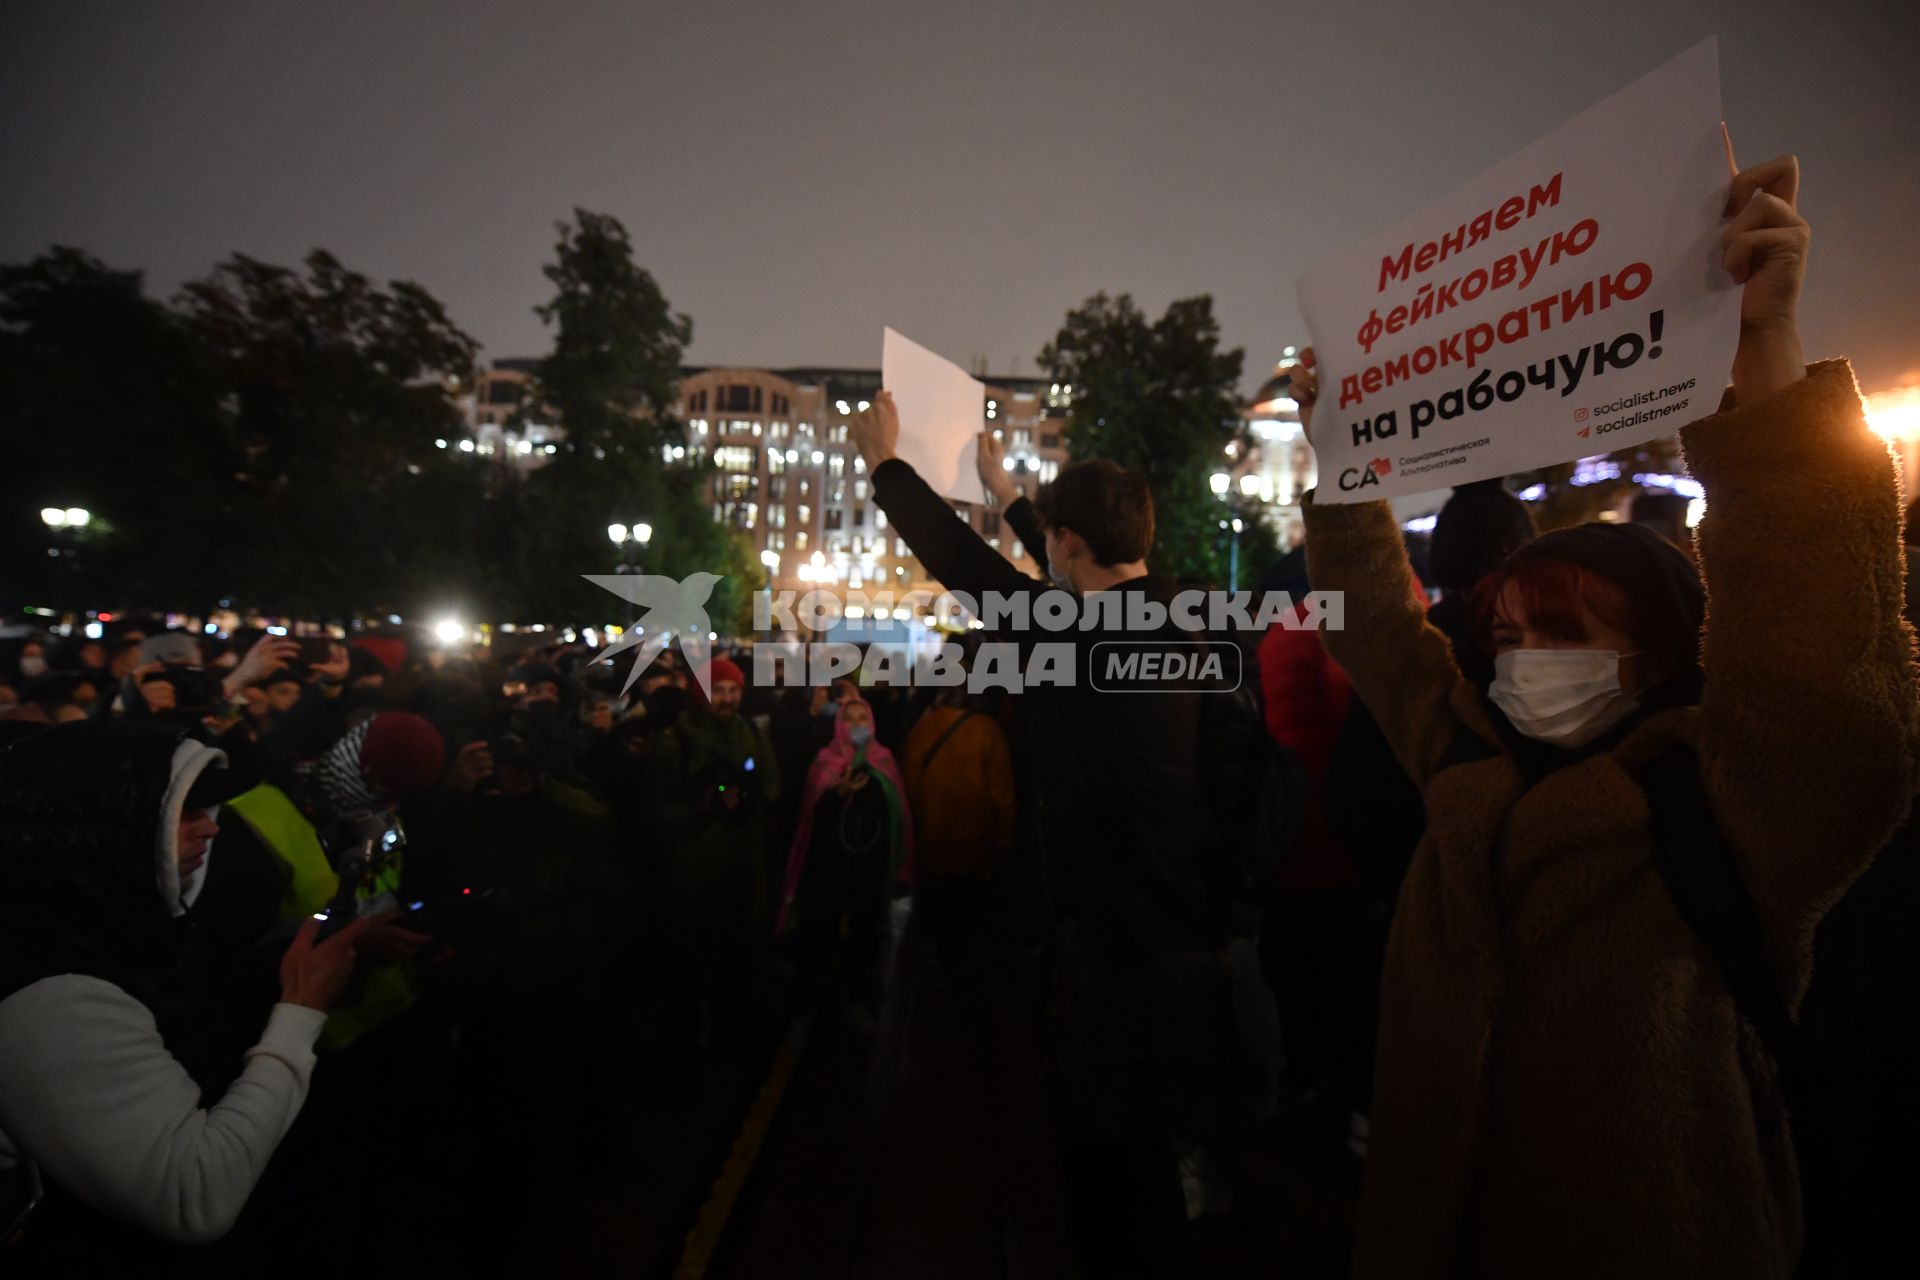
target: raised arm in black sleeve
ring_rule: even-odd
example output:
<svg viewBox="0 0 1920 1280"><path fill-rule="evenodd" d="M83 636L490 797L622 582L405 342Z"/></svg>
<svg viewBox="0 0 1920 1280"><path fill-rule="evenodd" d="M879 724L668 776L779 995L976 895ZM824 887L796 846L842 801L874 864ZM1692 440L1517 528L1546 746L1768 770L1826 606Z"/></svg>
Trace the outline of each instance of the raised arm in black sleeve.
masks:
<svg viewBox="0 0 1920 1280"><path fill-rule="evenodd" d="M1044 531L1033 504L1023 495L1009 505L1003 512L1003 518L1023 546L1044 568L1046 555Z"/></svg>
<svg viewBox="0 0 1920 1280"><path fill-rule="evenodd" d="M950 591L979 596L989 591L1005 594L1040 589L1044 584L1020 571L977 535L967 522L958 518L950 504L931 489L906 462L890 458L872 471L875 500L930 575Z"/></svg>

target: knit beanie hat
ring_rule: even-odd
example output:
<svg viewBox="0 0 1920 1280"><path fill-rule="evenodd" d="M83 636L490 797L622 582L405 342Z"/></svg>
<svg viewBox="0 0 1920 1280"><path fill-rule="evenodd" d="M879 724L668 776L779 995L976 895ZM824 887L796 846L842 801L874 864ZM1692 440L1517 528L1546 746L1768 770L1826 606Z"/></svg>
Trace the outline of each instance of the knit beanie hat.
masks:
<svg viewBox="0 0 1920 1280"><path fill-rule="evenodd" d="M147 637L142 646L142 661L187 666L200 666L202 659L200 645L190 633L175 630Z"/></svg>
<svg viewBox="0 0 1920 1280"><path fill-rule="evenodd" d="M349 662L346 680L350 683L361 678L377 676L383 677L391 673L388 665L367 648L350 648L348 655Z"/></svg>
<svg viewBox="0 0 1920 1280"><path fill-rule="evenodd" d="M566 685L565 679L556 667L547 662L535 660L519 663L508 672L509 682L523 683L529 686L542 683L550 683L558 687Z"/></svg>
<svg viewBox="0 0 1920 1280"><path fill-rule="evenodd" d="M1538 557L1567 561L1615 585L1638 604L1647 621L1646 642L1670 652L1686 664L1681 674L1699 680L1700 633L1705 619L1705 592L1697 569L1681 550L1656 533L1638 525L1595 522L1549 532L1516 551L1507 561L1508 565Z"/></svg>
<svg viewBox="0 0 1920 1280"><path fill-rule="evenodd" d="M389 797L406 797L428 789L439 779L445 767L443 735L423 717L410 713L389 711L378 713L369 721L359 755L359 770L367 784Z"/></svg>
<svg viewBox="0 0 1920 1280"><path fill-rule="evenodd" d="M747 682L741 668L729 659L722 657L715 657L709 665L706 685L709 689L720 683L730 681L744 687Z"/></svg>

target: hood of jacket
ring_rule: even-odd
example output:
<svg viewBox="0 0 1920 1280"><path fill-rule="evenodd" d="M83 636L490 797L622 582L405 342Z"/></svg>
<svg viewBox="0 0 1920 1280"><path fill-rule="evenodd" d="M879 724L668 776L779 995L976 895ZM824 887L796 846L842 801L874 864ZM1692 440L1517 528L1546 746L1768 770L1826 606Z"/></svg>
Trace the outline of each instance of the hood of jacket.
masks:
<svg viewBox="0 0 1920 1280"><path fill-rule="evenodd" d="M182 889L179 864L179 824L184 812L188 792L208 768L227 765L226 753L184 735L176 745L169 763L168 781L160 802L154 847L156 881L162 902L171 916L184 915L198 897L209 873L212 854L209 850L191 884ZM208 806L209 816L217 816L218 806Z"/></svg>
<svg viewBox="0 0 1920 1280"><path fill-rule="evenodd" d="M150 721L96 720L56 726L19 741L0 755L0 895L40 904L61 917L72 913L130 920L150 913L155 901L168 918L185 915L206 879L207 864L183 892L179 872L178 826L190 790L208 768L226 763L226 754L192 738L183 727Z"/></svg>

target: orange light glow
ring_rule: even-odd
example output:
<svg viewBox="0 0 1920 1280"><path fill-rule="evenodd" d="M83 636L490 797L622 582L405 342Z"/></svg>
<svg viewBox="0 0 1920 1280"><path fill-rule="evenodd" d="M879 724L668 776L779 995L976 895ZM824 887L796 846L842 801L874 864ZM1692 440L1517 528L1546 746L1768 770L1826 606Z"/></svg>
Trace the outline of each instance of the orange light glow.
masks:
<svg viewBox="0 0 1920 1280"><path fill-rule="evenodd" d="M1911 386L1870 394L1865 397L1865 412L1870 429L1887 441L1904 442L1920 438L1920 386Z"/></svg>

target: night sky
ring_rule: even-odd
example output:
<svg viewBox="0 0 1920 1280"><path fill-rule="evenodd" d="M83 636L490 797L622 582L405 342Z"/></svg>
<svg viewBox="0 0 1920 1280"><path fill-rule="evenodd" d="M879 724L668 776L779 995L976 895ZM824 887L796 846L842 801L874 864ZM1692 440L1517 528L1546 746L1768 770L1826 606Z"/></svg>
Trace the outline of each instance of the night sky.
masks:
<svg viewBox="0 0 1920 1280"><path fill-rule="evenodd" d="M1502 0L1485 3L785 3L12 3L0 8L0 261L21 260L61 241L146 272L162 295L234 250L289 263L319 245L369 275L417 279L495 356L540 354L547 342L531 307L545 298L554 222L578 205L616 214L675 306L695 319L694 363L877 365L881 325L891 324L964 363L983 355L996 373L1027 373L1066 309L1097 290L1127 291L1156 311L1173 297L1211 291L1229 343L1247 348L1249 386L1302 330L1292 291L1299 274L1358 233L1393 221L1711 33L1720 35L1726 112L1744 163L1795 150L1807 176L1801 206L1815 229L1804 324L1809 355L1851 354L1868 390L1920 379L1920 75L1920 4Z"/></svg>

